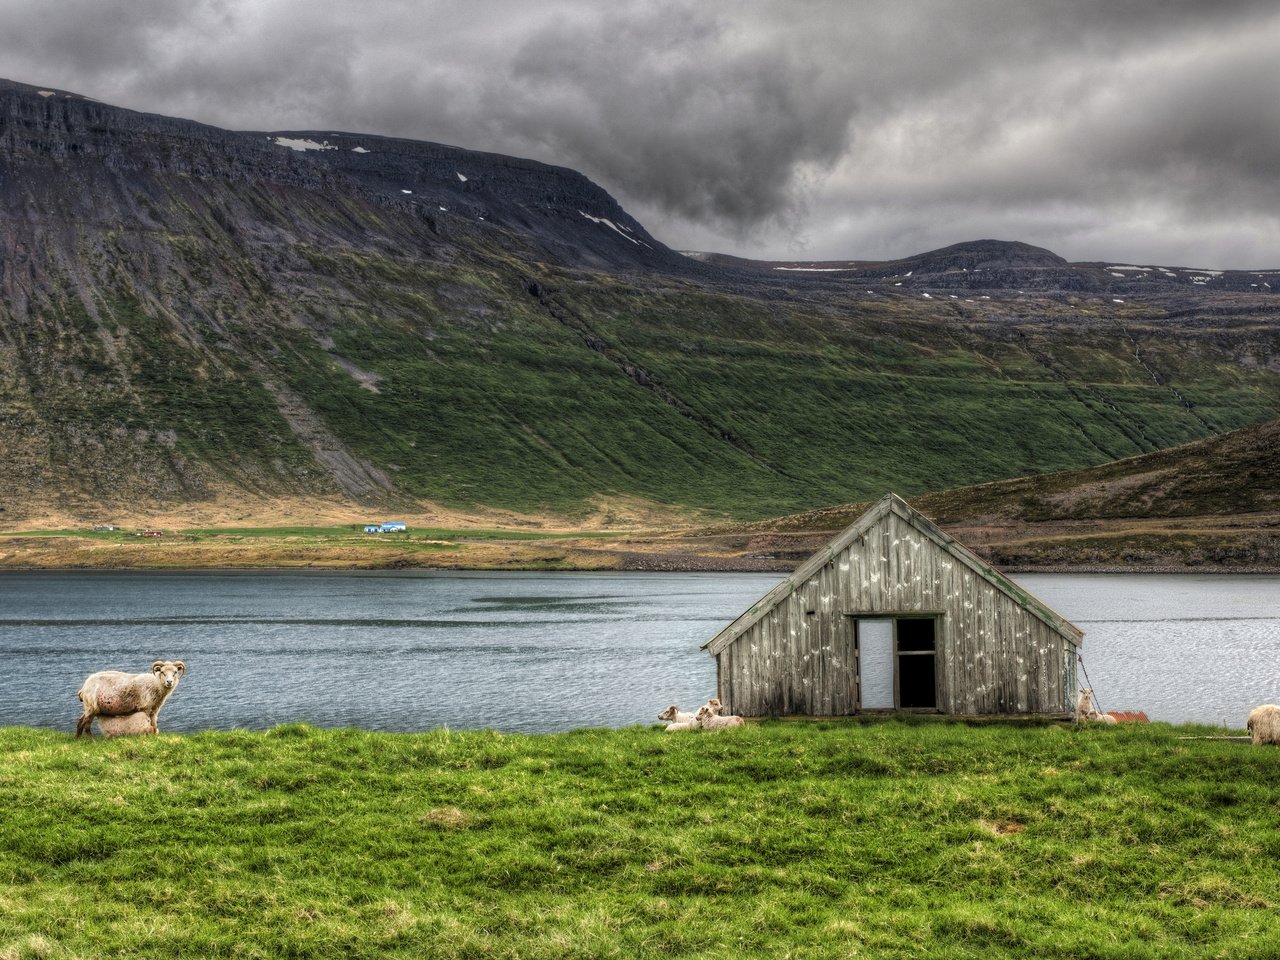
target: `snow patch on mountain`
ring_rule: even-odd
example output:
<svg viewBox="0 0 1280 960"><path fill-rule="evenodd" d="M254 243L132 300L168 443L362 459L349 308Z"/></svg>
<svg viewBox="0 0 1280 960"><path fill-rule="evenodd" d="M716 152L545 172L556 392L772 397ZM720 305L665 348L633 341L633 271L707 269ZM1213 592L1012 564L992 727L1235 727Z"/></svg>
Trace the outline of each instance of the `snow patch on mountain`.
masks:
<svg viewBox="0 0 1280 960"><path fill-rule="evenodd" d="M320 142L303 138L290 138L279 136L281 137L267 138L279 146L286 147L295 151L302 152L310 150L333 150L338 148L326 141Z"/></svg>
<svg viewBox="0 0 1280 960"><path fill-rule="evenodd" d="M779 270L797 272L849 272L854 268L826 268L810 267L788 266L776 266L772 269Z"/></svg>
<svg viewBox="0 0 1280 960"><path fill-rule="evenodd" d="M607 218L602 218L596 217L579 210L580 215L598 224L603 224L611 229L624 239L636 245L641 245L641 242L629 236L625 233L613 222Z"/></svg>

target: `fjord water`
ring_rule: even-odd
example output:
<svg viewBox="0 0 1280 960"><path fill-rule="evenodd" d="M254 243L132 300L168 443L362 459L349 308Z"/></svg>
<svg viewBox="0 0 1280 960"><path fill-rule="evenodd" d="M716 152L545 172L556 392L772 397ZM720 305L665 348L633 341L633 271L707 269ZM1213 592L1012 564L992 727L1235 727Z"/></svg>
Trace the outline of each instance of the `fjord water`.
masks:
<svg viewBox="0 0 1280 960"><path fill-rule="evenodd" d="M0 725L22 724L72 730L80 708L75 693L86 674L99 669L145 670L155 658L183 659L190 672L160 717L163 730L267 728L287 721L404 732L441 727L536 731L651 723L664 705L696 706L715 693L715 664L698 646L769 590L778 576L766 574L308 573L120 573L16 573L0 575ZM1085 663L1104 709L1145 709L1153 719L1242 724L1251 705L1280 700L1280 576L1025 575L1019 581L1086 631Z"/></svg>

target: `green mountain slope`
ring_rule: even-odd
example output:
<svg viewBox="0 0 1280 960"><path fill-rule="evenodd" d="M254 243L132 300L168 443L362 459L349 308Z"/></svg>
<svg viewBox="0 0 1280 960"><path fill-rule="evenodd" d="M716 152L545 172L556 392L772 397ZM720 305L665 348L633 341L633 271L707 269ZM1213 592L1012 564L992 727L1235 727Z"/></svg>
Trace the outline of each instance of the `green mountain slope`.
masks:
<svg viewBox="0 0 1280 960"><path fill-rule="evenodd" d="M666 251L601 190L570 171L443 147L361 137L367 147L292 151L268 135L229 133L9 84L0 87L0 504L12 520L49 507L87 517L114 506L244 497L328 498L406 506L422 501L574 514L595 498L632 497L751 518L877 495L890 486L904 494L1115 460L1280 415L1280 337L1271 296L1197 290L1130 300L1065 292L949 297L769 277L696 263Z"/></svg>
<svg viewBox="0 0 1280 960"><path fill-rule="evenodd" d="M1271 421L1170 449L1085 469L986 484L922 498L934 513L946 521L1017 518L1029 522L1143 518L1225 517L1280 512L1280 421Z"/></svg>
<svg viewBox="0 0 1280 960"><path fill-rule="evenodd" d="M1280 513L1280 419L1243 428L1157 452L1130 457L1092 467L984 483L914 497L911 503L941 524L977 527L991 524L1021 526L1084 523L1095 521L1173 521L1186 519L1235 518ZM829 532L844 528L870 505L861 501L753 523L752 528L781 532Z"/></svg>

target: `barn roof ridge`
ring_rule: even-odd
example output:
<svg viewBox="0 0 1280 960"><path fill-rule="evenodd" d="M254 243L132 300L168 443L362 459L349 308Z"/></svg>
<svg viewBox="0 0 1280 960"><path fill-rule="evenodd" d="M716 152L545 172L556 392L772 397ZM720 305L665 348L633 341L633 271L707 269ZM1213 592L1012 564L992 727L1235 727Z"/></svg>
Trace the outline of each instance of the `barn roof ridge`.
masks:
<svg viewBox="0 0 1280 960"><path fill-rule="evenodd" d="M713 656L717 656L781 602L792 594L838 554L888 513L895 513L1020 606L1077 645L1084 634L1079 628L984 561L895 493L889 492L792 572L757 602L702 646Z"/></svg>

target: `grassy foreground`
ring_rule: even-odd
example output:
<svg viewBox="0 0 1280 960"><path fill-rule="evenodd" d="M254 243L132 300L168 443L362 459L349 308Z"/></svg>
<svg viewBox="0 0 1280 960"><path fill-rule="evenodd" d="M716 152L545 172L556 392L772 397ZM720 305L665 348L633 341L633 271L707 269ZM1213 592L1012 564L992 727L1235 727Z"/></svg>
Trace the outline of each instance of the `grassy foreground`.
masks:
<svg viewBox="0 0 1280 960"><path fill-rule="evenodd" d="M1181 741L1164 725L1087 728L892 722L874 723L765 723L725 734L668 735L645 728L532 736L447 732L389 735L288 726L271 731L77 742L65 734L17 728L0 729L0 957L837 957L1275 957L1277 908L1280 904L1280 751L1236 743Z"/></svg>

